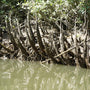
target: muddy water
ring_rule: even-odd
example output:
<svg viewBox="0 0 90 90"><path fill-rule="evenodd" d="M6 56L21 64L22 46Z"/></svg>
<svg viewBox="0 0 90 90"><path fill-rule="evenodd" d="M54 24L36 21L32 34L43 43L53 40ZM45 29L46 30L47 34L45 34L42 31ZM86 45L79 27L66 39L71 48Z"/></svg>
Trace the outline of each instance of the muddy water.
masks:
<svg viewBox="0 0 90 90"><path fill-rule="evenodd" d="M13 60L0 60L0 90L90 90L90 70L83 69L81 68L77 68L69 66L65 66L52 64L48 65L49 64L43 64L45 65L38 63L40 62L29 62Z"/></svg>

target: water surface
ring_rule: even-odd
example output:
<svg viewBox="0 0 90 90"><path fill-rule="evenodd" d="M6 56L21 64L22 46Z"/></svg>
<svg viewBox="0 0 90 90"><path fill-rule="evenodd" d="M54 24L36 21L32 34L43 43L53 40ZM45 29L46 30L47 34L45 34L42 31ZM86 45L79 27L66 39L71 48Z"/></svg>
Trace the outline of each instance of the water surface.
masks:
<svg viewBox="0 0 90 90"><path fill-rule="evenodd" d="M90 70L79 68L77 68L69 66L65 66L53 64L41 64L38 62L19 61L15 60L0 60L0 90L90 90Z"/></svg>

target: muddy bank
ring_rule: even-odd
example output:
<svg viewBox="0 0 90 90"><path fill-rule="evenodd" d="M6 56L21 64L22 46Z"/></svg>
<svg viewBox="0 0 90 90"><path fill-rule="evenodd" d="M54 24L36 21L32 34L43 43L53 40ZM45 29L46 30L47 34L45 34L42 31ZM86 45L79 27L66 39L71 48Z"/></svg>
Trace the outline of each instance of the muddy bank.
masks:
<svg viewBox="0 0 90 90"><path fill-rule="evenodd" d="M16 24L12 23L11 19L7 20L6 21L6 26L4 33L2 30L0 37L0 59L15 59L33 61L40 61L43 63L47 63L45 62L52 63L56 63L60 64L76 66L80 66L86 68L90 68L90 37L87 32L89 31L87 29L82 26L84 25L83 23L80 27L75 24L73 27L73 29L68 27L68 24L66 29L65 30L62 22L60 26L60 23L56 22L53 24L48 23L44 21L45 22L40 22L36 19L34 20L30 20L29 13L27 15L27 19L21 24L20 24L18 19L16 19ZM55 27L56 25L57 27ZM58 27L58 29L56 28ZM54 25L55 23L55 26Z"/></svg>

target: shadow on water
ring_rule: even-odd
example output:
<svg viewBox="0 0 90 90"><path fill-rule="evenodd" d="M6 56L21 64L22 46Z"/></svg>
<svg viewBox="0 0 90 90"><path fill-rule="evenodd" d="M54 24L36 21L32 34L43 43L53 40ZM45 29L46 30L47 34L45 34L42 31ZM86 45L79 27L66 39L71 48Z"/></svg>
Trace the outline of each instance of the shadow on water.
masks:
<svg viewBox="0 0 90 90"><path fill-rule="evenodd" d="M38 62L29 62L13 60L0 60L0 90L90 90L90 70L79 68L72 67L70 66L66 66L51 64L47 65L49 64L41 64Z"/></svg>

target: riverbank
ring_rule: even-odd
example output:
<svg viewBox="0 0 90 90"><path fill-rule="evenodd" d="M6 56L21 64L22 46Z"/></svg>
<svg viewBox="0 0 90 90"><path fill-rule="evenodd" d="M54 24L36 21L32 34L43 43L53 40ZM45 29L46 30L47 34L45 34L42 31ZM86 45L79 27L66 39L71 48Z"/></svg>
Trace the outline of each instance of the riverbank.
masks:
<svg viewBox="0 0 90 90"><path fill-rule="evenodd" d="M88 3L90 2L84 0L78 1L64 0L58 1L60 0L50 0L52 1L44 0L38 0L34 1L30 0L32 1L21 1L23 2L16 1L12 3L10 2L4 1L6 2L1 1L1 6L0 8L1 12L0 21L1 19L0 26L0 58L3 59L13 59L29 61L39 61L43 63L55 63L64 65L79 66L85 68L90 68L90 15L88 7L89 7Z"/></svg>
<svg viewBox="0 0 90 90"><path fill-rule="evenodd" d="M41 24L36 21L34 24L29 24L28 17L26 23L20 24L17 21L17 26L13 30L12 25L12 23L10 27L9 28L9 23L6 22L7 27L6 25L7 30L6 33L2 32L2 42L0 42L0 48L1 46L0 53L0 59L16 59L30 61L41 61L42 63L46 63L46 62L50 63L54 63L66 65L79 66L85 68L90 68L90 39L86 31L81 31L81 29L76 31L74 30L64 30L62 27L59 32L57 29L57 28L52 27L48 25L45 25L45 24L41 26ZM58 28L60 28L57 24ZM36 30L35 28L36 26Z"/></svg>

